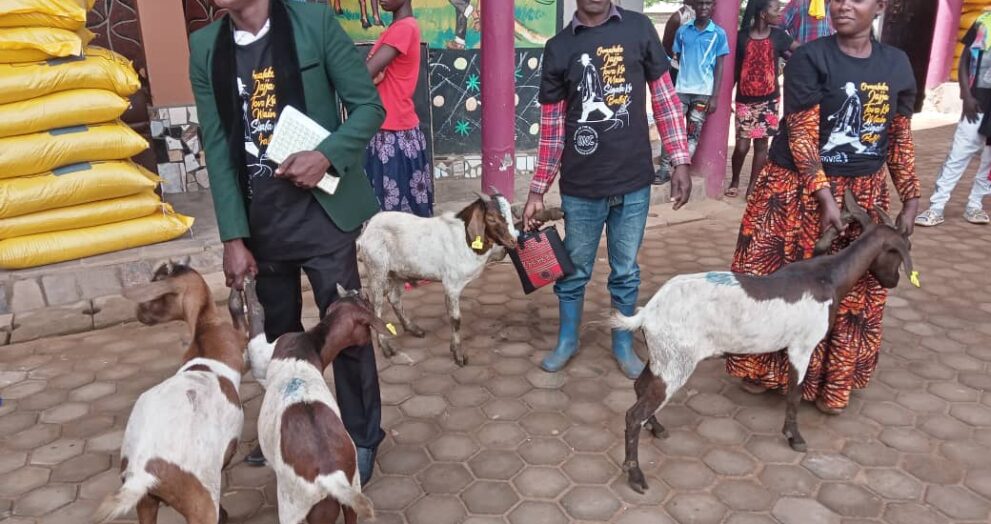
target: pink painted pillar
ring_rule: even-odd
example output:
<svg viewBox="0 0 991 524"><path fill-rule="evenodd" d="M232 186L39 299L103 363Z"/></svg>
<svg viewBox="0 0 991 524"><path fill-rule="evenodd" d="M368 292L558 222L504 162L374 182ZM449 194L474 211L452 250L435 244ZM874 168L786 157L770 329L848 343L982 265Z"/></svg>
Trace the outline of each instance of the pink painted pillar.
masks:
<svg viewBox="0 0 991 524"><path fill-rule="evenodd" d="M947 81L950 77L950 70L953 64L953 57L962 10L963 0L938 0L938 11L935 25L930 58L926 81L926 88L931 89Z"/></svg>
<svg viewBox="0 0 991 524"><path fill-rule="evenodd" d="M493 188L511 200L514 194L515 156L515 38L514 21L515 13L513 0L482 1L481 22L482 26L481 61L482 143L482 191L489 194Z"/></svg>
<svg viewBox="0 0 991 524"><path fill-rule="evenodd" d="M722 83L719 89L717 111L708 117L705 123L700 141L694 156L692 170L694 175L703 177L706 197L713 198L721 196L723 183L726 176L729 133L731 114L734 62L738 28L739 4L735 1L722 0L714 4L713 20L726 31L731 52L724 59ZM693 192L701 190L695 180Z"/></svg>

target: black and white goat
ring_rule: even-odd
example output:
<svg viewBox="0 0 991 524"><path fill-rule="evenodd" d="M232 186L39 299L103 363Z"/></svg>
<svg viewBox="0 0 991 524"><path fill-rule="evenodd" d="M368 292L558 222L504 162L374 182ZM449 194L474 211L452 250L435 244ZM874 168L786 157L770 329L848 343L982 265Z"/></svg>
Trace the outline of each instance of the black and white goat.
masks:
<svg viewBox="0 0 991 524"><path fill-rule="evenodd" d="M466 365L467 359L461 346L460 325L460 297L464 288L482 273L487 262L506 255L504 249L515 249L517 236L509 203L503 196L496 194L490 199L481 197L457 213L445 213L438 217L424 218L402 212L381 212L371 218L357 242L361 258L367 271L366 286L373 304L375 316L382 317L383 296L387 297L404 329L415 337L424 337L424 331L409 319L400 303L404 283L428 280L441 282L444 288L448 313L452 326L451 351L458 365ZM395 350L382 334L377 334L377 343L386 357L395 356Z"/></svg>
<svg viewBox="0 0 991 524"><path fill-rule="evenodd" d="M382 333L387 333L386 324L372 313L370 303L356 291L347 291L338 286L338 299L330 307L322 320L306 332L284 334L273 343L268 343L263 331L264 313L256 295L254 282L244 285L251 337L248 349L254 375L266 389L258 419L258 433L262 451L276 474L279 520L283 524L334 524L343 508L345 524L354 524L358 518L374 518L372 504L361 492L356 446L343 425L339 407L324 378L323 371L344 348L370 343L370 328Z"/></svg>
<svg viewBox="0 0 991 524"><path fill-rule="evenodd" d="M838 254L795 262L768 276L751 276L726 272L712 272L678 276L671 279L631 318L616 313L610 322L614 328L628 330L644 329L649 355L649 365L635 382L636 402L626 414L626 457L623 465L631 488L642 493L647 486L637 458L640 429L646 426L655 437L665 437L666 431L654 416L686 382L701 360L726 354L762 354L786 349L790 366L784 433L791 447L797 451L806 451L806 444L799 431L796 417L803 382L813 351L832 326L840 302L864 274L870 271L886 289L895 287L899 280L898 268L901 264L914 283L909 240L880 208L875 209L885 223L876 225L849 192L845 195L845 216L854 218L863 229L861 236ZM830 228L816 245L817 254L826 252L838 233Z"/></svg>
<svg viewBox="0 0 991 524"><path fill-rule="evenodd" d="M197 272L186 265L169 263L157 269L150 283L125 289L124 296L137 302L137 317L140 322L150 325L183 319L192 331L192 341L182 358L182 365L175 374L142 394L133 407L125 431L121 448L121 473L123 484L119 490L107 496L94 515L96 522L107 522L136 507L139 524L156 523L160 502L172 507L191 524L213 524L226 521L226 513L220 506L222 470L234 456L243 425L243 412L238 394L247 342L245 333L220 318L207 284ZM241 309L240 294L232 292L229 306L236 322L244 320L235 313Z"/></svg>

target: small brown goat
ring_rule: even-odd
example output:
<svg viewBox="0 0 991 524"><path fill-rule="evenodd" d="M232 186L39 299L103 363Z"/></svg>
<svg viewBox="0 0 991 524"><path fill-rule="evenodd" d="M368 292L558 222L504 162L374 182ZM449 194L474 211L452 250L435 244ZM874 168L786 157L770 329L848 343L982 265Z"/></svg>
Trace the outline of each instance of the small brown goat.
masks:
<svg viewBox="0 0 991 524"><path fill-rule="evenodd" d="M127 424L121 448L122 487L105 499L95 514L96 522L104 522L116 518L136 506L139 524L155 524L160 503L171 506L191 524L212 524L226 521L226 513L220 506L221 472L234 455L243 424L243 412L238 394L247 339L244 334L220 318L206 283L198 273L187 265L168 262L157 269L150 283L125 289L124 296L137 302L137 318L147 326L183 319L192 331L192 341L182 358L182 365L177 373L142 394L135 404ZM239 295L231 293L231 311L239 308Z"/></svg>
<svg viewBox="0 0 991 524"><path fill-rule="evenodd" d="M247 283L245 290L252 336L249 346L253 372L266 389L258 421L259 440L264 454L277 475L280 523L334 524L343 506L345 523L352 524L359 518L374 518L372 504L362 493L357 461L357 450L342 422L339 408L323 377L324 370L345 348L369 344L371 338L370 328L382 333L388 333L386 324L372 313L372 305L358 292L345 290L338 286L339 299L332 304L321 322L305 332L285 334L272 343L268 343L260 326L264 326L264 315L255 293L253 283Z"/></svg>

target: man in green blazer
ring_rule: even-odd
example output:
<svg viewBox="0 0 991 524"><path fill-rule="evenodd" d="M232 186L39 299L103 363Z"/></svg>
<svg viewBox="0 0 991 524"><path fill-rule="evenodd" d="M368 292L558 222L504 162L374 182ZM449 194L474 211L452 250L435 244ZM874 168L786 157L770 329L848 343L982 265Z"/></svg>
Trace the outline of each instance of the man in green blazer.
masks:
<svg viewBox="0 0 991 524"><path fill-rule="evenodd" d="M224 247L224 268L228 286L241 290L245 277L255 276L258 294L266 313L266 334L271 341L284 333L303 331L300 271L306 271L322 318L337 296L336 284L352 289L360 288L355 243L361 225L379 209L362 167L365 148L384 120L384 109L359 54L326 5L272 0L213 0L216 7L228 10L228 15L190 36L190 75L197 105L215 210ZM384 436L380 426L381 402L373 349L370 345L345 349L333 364L336 392L344 423L357 447L362 482L370 477L377 447ZM295 154L277 167L265 154L277 119L286 105L298 109L333 133L314 150ZM327 171L341 178L333 196L315 187ZM248 457L251 463L264 464L259 448ZM341 105L348 117L342 123Z"/></svg>

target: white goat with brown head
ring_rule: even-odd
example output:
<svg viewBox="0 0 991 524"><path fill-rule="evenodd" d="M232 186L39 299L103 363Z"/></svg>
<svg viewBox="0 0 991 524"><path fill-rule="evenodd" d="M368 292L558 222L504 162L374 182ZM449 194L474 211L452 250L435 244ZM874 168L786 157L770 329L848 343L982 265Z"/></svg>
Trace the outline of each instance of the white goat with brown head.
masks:
<svg viewBox="0 0 991 524"><path fill-rule="evenodd" d="M686 382L701 360L726 354L762 354L786 349L790 366L786 414L783 432L792 448L798 451L806 451L806 443L799 431L796 415L803 382L813 351L832 326L840 302L865 273L871 272L885 289L898 285L900 265L914 279L908 236L899 229L881 209L875 209L885 223L876 225L849 192L845 196L846 214L857 220L863 229L861 236L838 254L795 262L768 276L753 276L723 272L713 272L677 276L668 281L633 317L614 314L611 324L617 329L644 331L649 353L649 365L635 382L636 402L626 414L626 457L624 465L631 488L642 493L647 486L638 462L638 442L641 428L646 426L657 437L664 437L667 433L654 416ZM827 251L838 233L828 230L817 245L817 254Z"/></svg>
<svg viewBox="0 0 991 524"><path fill-rule="evenodd" d="M515 249L517 236L513 227L509 202L498 193L490 199L480 197L456 214L446 213L438 217L424 218L402 212L381 212L371 218L357 242L361 258L367 270L367 287L377 316L382 316L383 296L387 297L405 330L418 338L426 334L406 316L401 303L403 284L425 280L440 281L444 288L448 313L452 326L451 351L458 365L466 365L467 359L461 346L460 325L460 296L465 287L479 276L490 259L505 256L505 249ZM392 357L396 352L383 335L377 335L378 344L386 357Z"/></svg>
<svg viewBox="0 0 991 524"><path fill-rule="evenodd" d="M150 283L125 289L125 296L137 302L137 319L148 326L183 319L192 331L192 341L182 358L182 363L177 373L142 394L135 403L126 427L121 448L121 473L123 484L117 492L107 496L94 515L97 522L112 520L136 506L139 524L156 523L160 502L172 507L191 524L213 524L226 521L226 514L220 506L222 470L234 455L243 425L243 412L238 394L247 340L245 334L220 317L207 284L197 272L186 265L169 262L157 269ZM241 310L239 294L231 293L231 313Z"/></svg>

